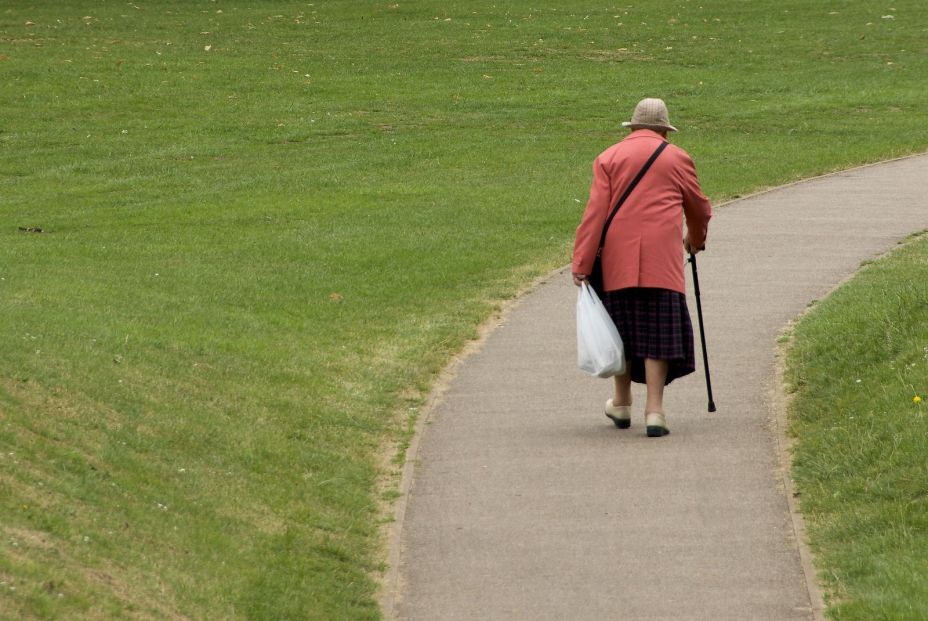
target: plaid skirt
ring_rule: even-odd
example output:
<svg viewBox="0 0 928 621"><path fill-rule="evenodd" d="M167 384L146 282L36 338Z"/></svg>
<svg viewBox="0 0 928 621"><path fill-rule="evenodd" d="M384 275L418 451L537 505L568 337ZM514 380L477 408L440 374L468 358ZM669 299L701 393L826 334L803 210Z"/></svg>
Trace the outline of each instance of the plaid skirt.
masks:
<svg viewBox="0 0 928 621"><path fill-rule="evenodd" d="M605 293L604 305L617 327L624 344L628 369L634 382L645 383L645 367L644 362L646 358L669 360L666 384L695 371L694 335L685 296L680 292L655 288L627 288Z"/></svg>

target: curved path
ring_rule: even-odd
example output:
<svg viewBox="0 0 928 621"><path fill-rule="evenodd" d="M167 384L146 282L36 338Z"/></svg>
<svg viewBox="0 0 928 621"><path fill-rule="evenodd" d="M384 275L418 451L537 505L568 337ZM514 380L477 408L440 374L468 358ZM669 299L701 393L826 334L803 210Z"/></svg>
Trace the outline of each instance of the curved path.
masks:
<svg viewBox="0 0 928 621"><path fill-rule="evenodd" d="M812 301L854 272L862 261L887 250L911 232L928 227L928 156L920 156L822 177L744 199L717 209L710 227L709 252L699 255L699 271L717 413L707 415L703 370L671 385L665 403L672 435L658 439L644 436L641 390L637 391L632 429L619 431L601 414L610 384L582 376L575 366L574 290L566 269L525 297L466 363L434 409L420 444L401 537L400 591L393 613L401 620L712 620L793 620L813 618L813 608L783 487L772 396L777 333ZM695 328L695 303L689 299Z"/></svg>

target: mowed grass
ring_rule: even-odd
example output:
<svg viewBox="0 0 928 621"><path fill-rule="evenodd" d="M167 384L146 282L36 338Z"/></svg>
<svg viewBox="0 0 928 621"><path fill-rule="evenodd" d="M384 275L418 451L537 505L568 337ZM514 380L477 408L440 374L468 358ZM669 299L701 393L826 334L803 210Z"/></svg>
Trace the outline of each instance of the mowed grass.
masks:
<svg viewBox="0 0 928 621"><path fill-rule="evenodd" d="M384 556L379 529L397 472L381 464L402 442L433 376L494 309L544 271L566 263L596 154L623 135L619 125L643 96L664 96L681 131L673 140L693 153L706 191L716 200L834 169L923 150L928 143L926 8L922 0L901 0L888 7L846 1L650 2L637 6L553 2L230 2L220 1L50 2L0 2L0 564L0 617L8 619L377 619L376 587Z"/></svg>
<svg viewBox="0 0 928 621"><path fill-rule="evenodd" d="M928 446L928 280L928 236L923 236L865 269L849 283L824 300L796 326L788 358L788 381L795 395L790 407L791 431L797 437L793 471L821 578L829 594L829 617L843 621L904 621L928 618Z"/></svg>

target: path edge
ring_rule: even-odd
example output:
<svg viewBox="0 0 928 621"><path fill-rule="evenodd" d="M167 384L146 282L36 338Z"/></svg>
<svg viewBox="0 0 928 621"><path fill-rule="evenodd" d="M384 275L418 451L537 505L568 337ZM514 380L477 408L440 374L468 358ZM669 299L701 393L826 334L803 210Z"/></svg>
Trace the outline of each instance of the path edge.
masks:
<svg viewBox="0 0 928 621"><path fill-rule="evenodd" d="M781 185L764 188L742 196L738 196L713 206L713 209L726 208L733 204L803 184L856 171L920 157L928 156L928 150L926 150L883 160L857 165L795 180Z"/></svg>
<svg viewBox="0 0 928 621"><path fill-rule="evenodd" d="M500 305L477 329L477 337L466 344L439 372L417 417L412 435L405 453L398 490L399 495L393 504L392 521L389 528L385 528L386 570L380 575L377 599L384 621L396 621L396 609L402 595L404 585L399 570L402 553L401 538L411 489L414 481L419 449L426 430L449 388L469 358L482 350L490 336L499 328L526 297L542 286L570 269L570 263L553 269L537 277L528 285Z"/></svg>
<svg viewBox="0 0 928 621"><path fill-rule="evenodd" d="M813 304L783 327L779 334L774 354L774 374L770 400L779 470L779 478L783 486L783 493L786 499L795 543L799 553L801 567L814 621L825 621L824 589L818 579L818 574L814 562L814 555L808 542L808 537L804 517L801 512L792 474L792 452L796 440L788 434L790 396L787 392L785 378L787 353L793 342L793 329L797 322L817 305ZM827 297L835 290L847 282L848 278L828 292Z"/></svg>
<svg viewBox="0 0 928 621"><path fill-rule="evenodd" d="M821 296L809 302L806 308L782 327L778 335L774 355L774 375L770 395L771 418L774 426L780 474L788 506L794 535L800 555L800 561L809 595L814 621L826 621L825 613L824 592L815 565L815 556L809 545L804 516L801 511L792 474L793 465L792 451L796 441L789 433L789 407L793 397L788 393L785 375L787 367L786 358L794 343L796 325L838 290L848 284L872 263L885 259L906 245L928 233L928 228L911 232L898 240L893 246L863 260L857 268L831 287ZM909 158L897 158L888 162ZM919 157L927 154L908 157Z"/></svg>

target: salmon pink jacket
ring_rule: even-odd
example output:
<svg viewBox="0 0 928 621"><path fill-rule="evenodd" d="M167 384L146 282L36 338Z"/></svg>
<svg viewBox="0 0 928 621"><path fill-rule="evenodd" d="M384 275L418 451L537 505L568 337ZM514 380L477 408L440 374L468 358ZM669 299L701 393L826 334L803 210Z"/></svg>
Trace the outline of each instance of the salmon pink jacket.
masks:
<svg viewBox="0 0 928 621"><path fill-rule="evenodd" d="M610 226L601 256L604 290L609 291L632 287L662 288L685 293L683 237L683 221L685 217L690 239L695 248L705 244L711 211L710 201L702 193L692 159L684 150L671 144L662 152L622 206ZM626 138L606 150L595 159L589 199L576 234L572 265L573 273L587 275L591 273L605 221L620 196L663 140L661 134L645 129L632 131Z"/></svg>

